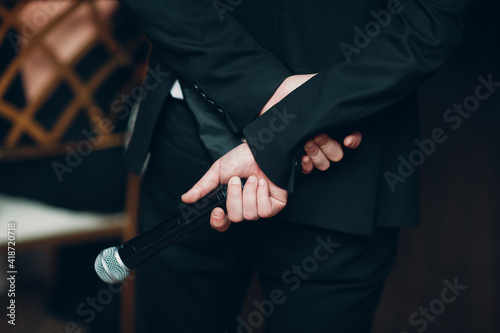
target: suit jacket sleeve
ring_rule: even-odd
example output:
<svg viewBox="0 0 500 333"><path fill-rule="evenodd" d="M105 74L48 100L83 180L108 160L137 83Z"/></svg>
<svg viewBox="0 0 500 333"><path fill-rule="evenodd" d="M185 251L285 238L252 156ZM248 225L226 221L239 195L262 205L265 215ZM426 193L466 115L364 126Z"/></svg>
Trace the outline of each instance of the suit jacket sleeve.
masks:
<svg viewBox="0 0 500 333"><path fill-rule="evenodd" d="M152 42L156 49L183 84L189 84L204 97L208 96L208 101L220 115L227 118L228 123L234 132L241 132L242 128L253 120L284 79L291 75L286 67L271 54L260 46L245 29L231 15L229 11L224 12L223 16L214 7L215 2L208 0L119 0L123 5L127 7L139 26Z"/></svg>
<svg viewBox="0 0 500 333"><path fill-rule="evenodd" d="M300 157L297 153L305 142L316 134L323 132L332 133L354 129L359 122L377 114L415 90L418 86L444 63L460 41L463 22L464 0L405 0L398 4L399 14L392 14L392 20L378 35L371 37L369 42L364 45L358 41L359 48L354 41L348 44L356 48L349 59L325 69L290 94L269 111L246 126L243 131L257 162L266 175L276 184L291 191L294 177L301 171L297 167Z"/></svg>

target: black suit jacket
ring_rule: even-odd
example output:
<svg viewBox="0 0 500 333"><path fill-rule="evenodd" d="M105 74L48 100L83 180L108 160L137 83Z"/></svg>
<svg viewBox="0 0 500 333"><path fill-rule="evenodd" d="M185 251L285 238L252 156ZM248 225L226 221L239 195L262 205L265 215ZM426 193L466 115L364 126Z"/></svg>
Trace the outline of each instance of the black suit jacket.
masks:
<svg viewBox="0 0 500 333"><path fill-rule="evenodd" d="M401 164L418 147L413 141L419 137L416 91L419 85L442 65L459 43L462 29L465 0L359 0L317 0L301 1L271 0L193 1L181 0L159 1L120 0L130 11L153 44L150 66L166 68L170 74L158 88L149 91L141 106L128 154L132 169L138 173L142 168L156 118L175 78L196 92L205 103L206 109L220 116L220 121L235 134L247 139L257 162L266 175L276 184L293 192L284 211L279 213L290 221L325 227L344 232L369 235L375 227L409 227L418 224L418 172L404 169ZM338 138L356 128L362 131L363 143L357 150L346 152L344 159L327 170L300 177L301 148L306 140L323 131ZM257 117L259 111L286 77L291 74L319 73L288 96L261 117Z"/></svg>

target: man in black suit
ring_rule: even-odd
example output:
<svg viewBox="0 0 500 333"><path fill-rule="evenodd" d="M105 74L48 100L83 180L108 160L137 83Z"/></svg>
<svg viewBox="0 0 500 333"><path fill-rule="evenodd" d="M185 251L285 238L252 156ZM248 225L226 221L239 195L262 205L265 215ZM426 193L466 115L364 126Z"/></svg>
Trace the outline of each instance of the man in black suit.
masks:
<svg viewBox="0 0 500 333"><path fill-rule="evenodd" d="M418 225L418 178L406 156L419 147L414 141L419 135L416 96L416 88L443 64L460 41L463 22L464 0L316 1L149 1L121 0L131 11L153 44L149 67L161 73L168 72L158 86L147 88L127 155L133 171L140 173L149 150L150 159L143 178L141 228L147 228L178 209L181 197L186 204L198 200L220 183L228 183L227 215L220 208L212 211L211 224L219 233L211 229L198 232L166 250L138 270L138 332L153 332L169 328L174 332L252 332L265 321L268 332L368 332L385 279L394 261L398 229ZM238 315L251 272L259 272L264 300L252 302L253 310L245 319ZM338 139L357 128L363 133L363 145L347 152L340 163L329 164L343 157ZM168 93L176 80L180 82L184 99L175 99ZM359 144L359 133L344 139L344 145ZM308 174L314 166L318 170L299 178L302 169ZM240 179L247 179L243 190ZM231 225L244 220L259 220Z"/></svg>

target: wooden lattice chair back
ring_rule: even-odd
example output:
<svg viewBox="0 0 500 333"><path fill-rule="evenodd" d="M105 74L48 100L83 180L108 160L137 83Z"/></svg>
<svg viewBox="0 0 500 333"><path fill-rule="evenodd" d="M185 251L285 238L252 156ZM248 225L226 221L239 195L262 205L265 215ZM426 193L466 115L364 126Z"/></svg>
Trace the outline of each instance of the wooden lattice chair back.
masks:
<svg viewBox="0 0 500 333"><path fill-rule="evenodd" d="M131 23L120 21L122 15L113 15L119 7L115 1L30 1L0 2L0 39L1 43L0 51L0 161L48 156L73 152L88 154L88 150L98 150L123 145L127 118L136 97L127 94L138 86L144 74L144 66L147 50L147 41L136 31L127 31ZM49 76L40 61L49 65L52 69ZM68 35L67 31L73 29L78 33L74 38ZM68 55L67 48L73 50ZM60 44L67 44L66 49Z"/></svg>

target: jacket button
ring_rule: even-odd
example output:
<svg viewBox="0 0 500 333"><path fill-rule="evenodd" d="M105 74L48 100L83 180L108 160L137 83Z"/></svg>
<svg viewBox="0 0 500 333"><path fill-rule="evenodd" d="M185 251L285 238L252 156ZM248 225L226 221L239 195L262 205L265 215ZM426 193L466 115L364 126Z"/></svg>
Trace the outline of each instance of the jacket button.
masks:
<svg viewBox="0 0 500 333"><path fill-rule="evenodd" d="M302 170L301 160L297 160L297 158L294 163L294 167L295 171L299 172L303 171Z"/></svg>
<svg viewBox="0 0 500 333"><path fill-rule="evenodd" d="M225 113L223 109L219 107L217 107L216 110L218 114L220 117L224 117L225 115Z"/></svg>
<svg viewBox="0 0 500 333"><path fill-rule="evenodd" d="M294 161L293 165L295 172L300 173L302 172L302 157L304 156L304 152L301 150L299 150L295 155Z"/></svg>

